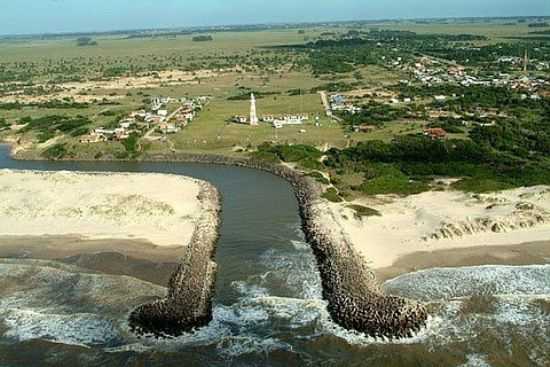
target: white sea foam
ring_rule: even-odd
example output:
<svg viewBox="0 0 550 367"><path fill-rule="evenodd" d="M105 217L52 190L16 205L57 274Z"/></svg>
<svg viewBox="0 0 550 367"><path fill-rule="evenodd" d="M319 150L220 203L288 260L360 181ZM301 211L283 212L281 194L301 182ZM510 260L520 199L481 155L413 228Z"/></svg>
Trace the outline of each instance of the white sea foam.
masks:
<svg viewBox="0 0 550 367"><path fill-rule="evenodd" d="M253 284L247 281L235 281L231 283L232 287L239 292L242 297L249 297L253 298L257 297L266 296L268 295L268 289L257 284Z"/></svg>
<svg viewBox="0 0 550 367"><path fill-rule="evenodd" d="M8 328L6 336L19 340L44 339L67 344L92 346L97 345L118 345L105 350L109 352L159 350L177 351L187 347L210 346L229 359L240 355L253 353L261 354L276 350L292 350L293 339L313 339L321 335L333 335L355 346L389 343L422 343L436 347L450 343L475 340L480 329L489 325L495 328L511 325L514 330L526 335L536 332L536 336L544 338L544 331L550 328L550 317L532 304L538 298L548 299L550 266L502 267L476 267L452 269L436 269L405 275L386 283L386 287L396 293L407 292L412 298L422 298L439 305L439 310L431 316L426 327L412 338L398 340L376 339L354 331L346 330L333 322L327 310L327 302L321 299L320 279L312 256L308 251L287 253L279 249L267 251L261 258L262 265L268 271L231 284L241 295L234 305L215 305L213 312L213 320L208 326L176 338L165 339L145 338L139 340L128 330L127 313L111 314L112 322L106 318L99 309L75 313L76 305L53 304L37 307L43 299L55 299L54 294L61 288L51 285L77 279L60 270L33 273L32 278L44 286L29 290L17 290L0 300L0 316ZM496 312L485 315L461 315L461 306L470 295L488 291L496 293ZM101 279L94 276L89 279L79 279L77 284L90 295L108 293L96 299L106 299L128 280L119 283L111 277L106 285L90 284ZM287 281L288 288L295 292L296 297L274 297L272 287ZM14 268L14 272L6 272L4 276L22 277L25 273ZM465 366L476 366L476 360L473 356ZM543 360L544 354L536 351L536 358ZM145 286L142 292L149 292Z"/></svg>
<svg viewBox="0 0 550 367"><path fill-rule="evenodd" d="M438 268L421 271L404 275L386 282L383 287L389 292L412 298L426 300L449 299L469 296L475 294L510 295L539 295L550 294L550 265L534 265L530 266L487 266L452 268Z"/></svg>
<svg viewBox="0 0 550 367"><path fill-rule="evenodd" d="M67 266L51 261L18 260L0 262L0 281L8 280L9 287L1 288L2 294L0 301L0 320L8 327L3 336L18 341L41 339L71 345L93 346L98 345L111 345L121 343L124 338L120 331L120 324L126 322L127 312L141 300L154 294L160 295L166 292L164 288L131 277L94 274L87 274L85 270L74 266Z"/></svg>
<svg viewBox="0 0 550 367"><path fill-rule="evenodd" d="M467 361L466 363L461 365L460 367L491 367L491 365L486 362L486 356L478 354L471 354L467 356Z"/></svg>
<svg viewBox="0 0 550 367"><path fill-rule="evenodd" d="M288 344L280 341L274 338L259 338L255 336L240 335L242 336L235 336L228 338L224 338L218 343L217 348L220 353L221 354L227 357L237 357L246 354L266 354L274 350L292 350L292 347Z"/></svg>
<svg viewBox="0 0 550 367"><path fill-rule="evenodd" d="M304 241L300 241L292 240L291 243L294 248L295 249L299 251L307 251L310 249L309 245L305 242Z"/></svg>
<svg viewBox="0 0 550 367"><path fill-rule="evenodd" d="M62 315L51 313L47 310L13 309L9 309L3 311L3 319L8 329L4 336L21 341L40 339L71 345L89 346L111 344L120 341L120 335L111 321L104 319L97 315L91 314L78 314Z"/></svg>
<svg viewBox="0 0 550 367"><path fill-rule="evenodd" d="M262 265L271 271L271 276L277 279L276 283L285 285L293 293L295 298L312 299L322 299L322 291L321 280L314 257L310 250L286 252L279 250L271 249L263 253L260 258Z"/></svg>

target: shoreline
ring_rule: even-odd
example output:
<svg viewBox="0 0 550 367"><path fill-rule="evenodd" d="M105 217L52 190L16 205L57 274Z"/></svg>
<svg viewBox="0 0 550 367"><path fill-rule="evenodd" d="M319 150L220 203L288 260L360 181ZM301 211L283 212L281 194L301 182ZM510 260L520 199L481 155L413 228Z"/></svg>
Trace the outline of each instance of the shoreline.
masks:
<svg viewBox="0 0 550 367"><path fill-rule="evenodd" d="M146 155L135 161L142 162L175 162L235 166L261 170L282 178L292 186L298 205L303 232L317 260L317 266L321 276L323 291L323 298L328 301L328 310L334 322L345 328L363 332L372 337L403 338L410 337L423 328L428 318L427 310L421 304L399 297L384 295L373 271L368 268L365 260L346 239L332 232L322 225L322 208L321 187L313 179L287 167L249 159L206 154L173 153L168 155L164 154ZM211 296L206 302L203 293L199 294L201 310L198 317L189 315L185 309L173 307L187 302L180 292L171 291L166 299L136 309L129 317L133 329L139 333L152 333L158 336L165 334L179 334L207 324L212 318ZM177 290L176 284L184 278L185 270L180 266L169 283L170 290ZM200 263L201 272L210 277L215 264L209 261ZM205 242L206 247L214 247L215 239L209 238ZM129 161L131 160L103 159L103 161ZM77 161L72 159L62 159L59 161ZM189 248L202 247L201 243ZM195 279L195 286L202 283ZM197 290L189 288L189 293Z"/></svg>
<svg viewBox="0 0 550 367"><path fill-rule="evenodd" d="M208 182L185 176L153 173L123 173L16 170L2 169L0 173L1 194L0 199L0 212L3 216L0 228L0 254L13 258L46 258L69 264L84 265L92 273L99 271L133 276L139 279L149 276L167 285L168 297L140 306L131 313L129 319L131 329L138 334L177 335L196 327L206 325L212 318L211 302L215 289L216 264L214 258L220 223L220 196L218 190ZM163 259L163 264L150 261L151 256ZM167 270L172 270L168 280ZM113 267L120 260L118 269Z"/></svg>
<svg viewBox="0 0 550 367"><path fill-rule="evenodd" d="M179 257L187 245L175 246L159 246L145 239L134 238L130 239L114 238L88 239L78 235L20 235L14 236L0 235L0 257L5 257L22 258L27 257L46 260L53 260L85 254L116 252L126 256L141 260L150 260L156 262L170 262Z"/></svg>
<svg viewBox="0 0 550 367"><path fill-rule="evenodd" d="M473 246L465 248L459 248L443 249L431 251L422 251L410 253L401 257L389 266L373 269L381 283L402 275L423 270L438 268L449 268L491 265L526 266L527 265L544 265L550 263L550 241L541 241L539 242L530 242L513 245L479 246Z"/></svg>
<svg viewBox="0 0 550 367"><path fill-rule="evenodd" d="M402 274L428 268L491 264L509 264L514 258L515 264L522 265L545 262L543 258L534 259L526 252L514 257L514 252L522 252L518 245L498 246L477 246L406 253L388 266L373 268L367 267L367 262L342 233L338 233L323 225L323 217L331 213L325 212L326 204L320 198L320 186L315 181L288 167L255 161L249 159L207 154L179 153L146 155L137 160L104 159L88 161L155 162L173 162L235 166L261 170L285 179L292 187L298 201L302 227L307 241L314 253L321 276L323 287L323 298L329 302L328 310L335 322L348 329L353 329L375 337L401 338L413 335L425 325L428 315L423 306L417 303L397 297L385 296L381 290L381 282ZM499 261L498 253L511 252L508 257ZM194 327L203 325L210 319L204 318ZM60 161L80 161L82 160L63 159ZM539 243L530 245L538 247L544 246ZM450 261L455 256L459 257L454 261ZM377 314L376 320L371 316Z"/></svg>
<svg viewBox="0 0 550 367"><path fill-rule="evenodd" d="M30 237L20 236L10 237L0 236L0 258L15 259L26 259L49 260L78 266L91 271L112 275L122 275L129 276L165 287L168 283L171 275L177 268L177 260L182 254L184 247L170 248L156 246L147 241L135 240L106 239L102 240L87 240L77 236L34 236Z"/></svg>

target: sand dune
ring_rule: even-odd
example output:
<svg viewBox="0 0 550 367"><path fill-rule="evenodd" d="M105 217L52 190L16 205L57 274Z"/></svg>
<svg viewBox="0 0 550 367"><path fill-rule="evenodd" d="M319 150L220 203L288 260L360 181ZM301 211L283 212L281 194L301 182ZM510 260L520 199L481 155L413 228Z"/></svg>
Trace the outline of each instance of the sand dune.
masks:
<svg viewBox="0 0 550 367"><path fill-rule="evenodd" d="M117 174L58 172L52 173L25 171L0 170L0 236L10 236L77 235L87 239L135 239L146 240L158 246L184 246L188 244L195 229L196 223L205 206L198 198L202 186L208 183L180 176L155 174Z"/></svg>
<svg viewBox="0 0 550 367"><path fill-rule="evenodd" d="M354 212L342 204L323 203L330 209L330 214L326 216L326 225L342 231L366 258L371 266L376 269L390 266L401 257L416 252L441 250L479 246L508 245L550 240L550 187L539 186L478 195L452 191L428 192L403 198L391 197L381 197L361 200L356 203L378 210L383 216L358 219L354 217Z"/></svg>

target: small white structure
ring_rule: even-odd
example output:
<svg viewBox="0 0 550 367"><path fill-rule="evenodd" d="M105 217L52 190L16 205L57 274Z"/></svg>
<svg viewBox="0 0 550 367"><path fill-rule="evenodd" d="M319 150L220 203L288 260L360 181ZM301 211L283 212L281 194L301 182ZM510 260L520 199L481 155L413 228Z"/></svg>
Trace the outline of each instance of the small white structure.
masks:
<svg viewBox="0 0 550 367"><path fill-rule="evenodd" d="M309 120L309 116L305 115L285 115L281 117L277 117L271 120L274 128L281 128L286 125L300 125L304 124L305 121ZM263 119L266 121L268 120Z"/></svg>
<svg viewBox="0 0 550 367"><path fill-rule="evenodd" d="M238 115L233 117L233 122L241 124L248 124L248 120L246 116L245 116Z"/></svg>

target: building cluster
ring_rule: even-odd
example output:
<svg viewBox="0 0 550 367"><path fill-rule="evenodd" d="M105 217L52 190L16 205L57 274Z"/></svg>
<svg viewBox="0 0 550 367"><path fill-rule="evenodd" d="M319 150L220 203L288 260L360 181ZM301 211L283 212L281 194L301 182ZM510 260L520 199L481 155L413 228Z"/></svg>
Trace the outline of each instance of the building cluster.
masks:
<svg viewBox="0 0 550 367"><path fill-rule="evenodd" d="M232 122L240 124L244 124L252 126L257 126L261 120L261 122L270 123L273 127L277 129L282 128L285 126L294 125L301 125L309 120L309 115L305 114L294 114L272 115L265 115L259 118L257 114L256 103L256 99L254 95L255 94L251 94L250 105L250 116L241 115L237 115L232 117Z"/></svg>
<svg viewBox="0 0 550 367"><path fill-rule="evenodd" d="M158 132L164 134L176 133L179 131L195 118L197 113L201 110L210 98L202 96L197 98L189 99L185 98L177 99L166 97L156 97L152 99L149 108L132 112L118 122L117 126L113 128L106 128L102 127L96 128L80 139L80 143L93 143L109 141L122 141L129 138L131 134L136 134L140 136L148 132ZM173 112L169 113L168 104L174 104L179 105Z"/></svg>
<svg viewBox="0 0 550 367"><path fill-rule="evenodd" d="M329 95L329 100L330 108L332 112L348 112L353 114L361 112L361 108L357 106L350 102L348 102L346 97L339 94Z"/></svg>
<svg viewBox="0 0 550 367"><path fill-rule="evenodd" d="M412 75L414 79L424 85L430 86L442 84L455 84L467 87L477 85L481 86L508 87L512 89L520 89L534 92L540 88L550 84L546 81L539 78L524 76L520 77L511 75L507 73L500 73L486 77L482 77L470 75L464 67L459 65L448 65L428 57L423 57L415 63L406 68ZM524 59L513 57L501 57L498 62L526 63ZM548 68L548 63L539 63L535 64L537 68ZM401 82L410 85L413 81L402 80Z"/></svg>
<svg viewBox="0 0 550 367"><path fill-rule="evenodd" d="M295 114L293 115L285 115L279 116L267 115L262 117L261 120L267 123L271 123L274 128L282 128L289 125L301 125L305 123L305 122L309 120L309 116L306 114Z"/></svg>

